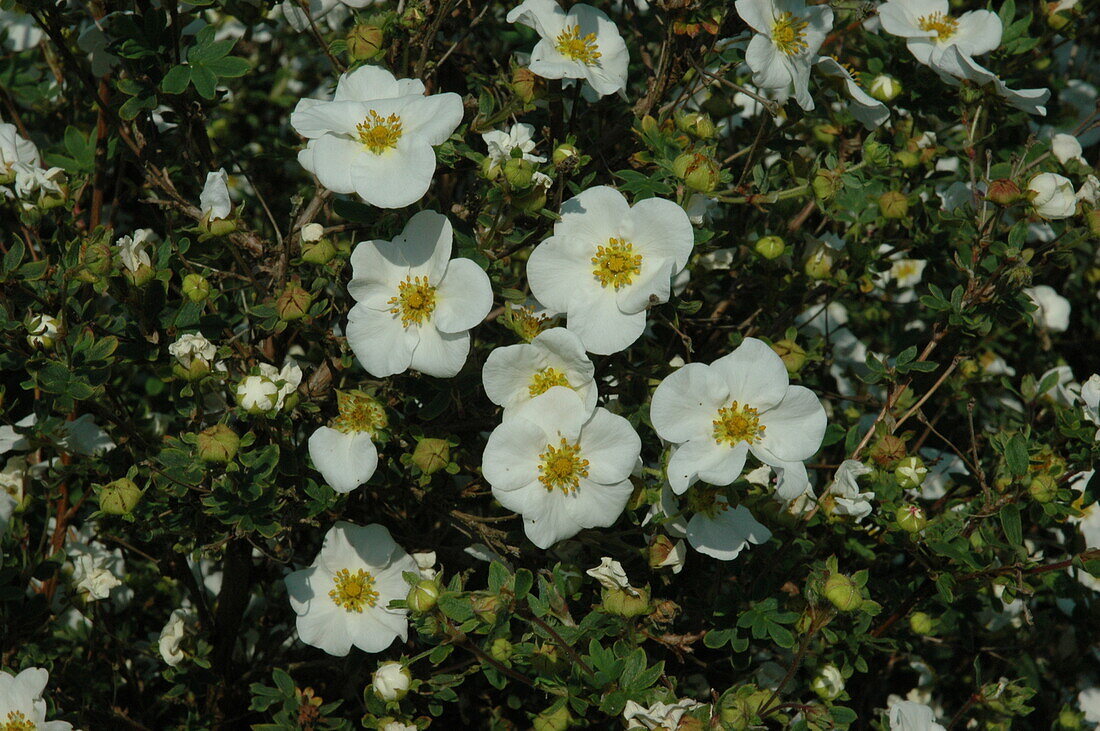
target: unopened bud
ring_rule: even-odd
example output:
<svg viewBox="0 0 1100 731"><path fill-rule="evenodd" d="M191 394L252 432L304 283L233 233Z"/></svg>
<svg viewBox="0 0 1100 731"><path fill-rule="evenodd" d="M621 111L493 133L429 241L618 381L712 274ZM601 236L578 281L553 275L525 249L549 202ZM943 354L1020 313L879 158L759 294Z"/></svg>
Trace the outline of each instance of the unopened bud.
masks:
<svg viewBox="0 0 1100 731"><path fill-rule="evenodd" d="M832 573L826 581L824 591L826 597L839 611L848 612L857 610L863 603L860 589L854 580L844 574Z"/></svg>
<svg viewBox="0 0 1100 731"><path fill-rule="evenodd" d="M232 460L237 453L240 443L240 438L232 429L223 424L216 424L198 433L197 438L197 448L199 457L203 462L225 464Z"/></svg>
<svg viewBox="0 0 1100 731"><path fill-rule="evenodd" d="M863 160L867 164L874 167L884 167L889 165L891 161L891 155L890 148L886 145L869 137L864 143L862 149Z"/></svg>
<svg viewBox="0 0 1100 731"><path fill-rule="evenodd" d="M484 592L474 593L471 597L471 607L475 616L488 624L495 624L498 617L498 613L501 608L501 604L500 597L495 594Z"/></svg>
<svg viewBox="0 0 1100 731"><path fill-rule="evenodd" d="M97 489L97 497L101 512L112 515L127 515L131 513L141 498L142 492L133 481L127 478L119 478Z"/></svg>
<svg viewBox="0 0 1100 731"><path fill-rule="evenodd" d="M836 126L826 123L822 123L814 126L812 132L815 139L823 144L830 145L836 141L839 131Z"/></svg>
<svg viewBox="0 0 1100 731"><path fill-rule="evenodd" d="M127 279L136 287L142 287L151 281L156 276L156 270L150 265L142 264L135 270L126 269L124 273Z"/></svg>
<svg viewBox="0 0 1100 731"><path fill-rule="evenodd" d="M348 58L354 61L367 61L375 58L382 52L384 44L384 33L382 28L369 24L359 24L352 28L346 38Z"/></svg>
<svg viewBox="0 0 1100 731"><path fill-rule="evenodd" d="M513 70L511 85L513 91L522 102L529 103L543 96L545 92L545 81L526 68L520 67Z"/></svg>
<svg viewBox="0 0 1100 731"><path fill-rule="evenodd" d="M552 160L555 166L559 168L570 167L575 164L579 157L579 150L575 145L568 143L563 143L555 148L552 154Z"/></svg>
<svg viewBox="0 0 1100 731"><path fill-rule="evenodd" d="M987 194L987 198L991 201L999 205L1008 206L1017 202L1021 199L1022 193L1017 184L1013 180L1001 178L991 181L988 188Z"/></svg>
<svg viewBox="0 0 1100 731"><path fill-rule="evenodd" d="M708 115L696 112L682 112L676 115L676 125L679 130L683 132L704 140L713 138L716 133L716 127L714 123Z"/></svg>
<svg viewBox="0 0 1100 731"><path fill-rule="evenodd" d="M698 192L707 193L715 190L720 180L720 170L716 161L702 153L683 153L676 158L673 163L673 173L683 180L687 187Z"/></svg>
<svg viewBox="0 0 1100 731"><path fill-rule="evenodd" d="M879 467L892 468L902 459L906 456L906 446L904 440L896 436L887 434L881 437L872 447L869 452L869 456Z"/></svg>
<svg viewBox="0 0 1100 731"><path fill-rule="evenodd" d="M872 97L881 102L889 102L896 98L902 91L902 85L897 79L889 75L884 74L880 74L873 79L869 87L869 92Z"/></svg>
<svg viewBox="0 0 1100 731"><path fill-rule="evenodd" d="M294 321L306 316L312 303L312 295L296 282L290 282L276 299L275 308L278 315L283 321Z"/></svg>
<svg viewBox="0 0 1100 731"><path fill-rule="evenodd" d="M783 362L788 374L793 375L798 373L802 368L807 360L806 351L794 341L787 339L783 339L772 344L771 348L779 355Z"/></svg>
<svg viewBox="0 0 1100 731"><path fill-rule="evenodd" d="M420 438L417 443L412 456L412 462L425 474L432 474L447 466L449 462L450 444L446 440L431 438Z"/></svg>
<svg viewBox="0 0 1100 731"><path fill-rule="evenodd" d="M899 191L887 191L880 196L878 202L880 211L885 218L890 219L899 219L903 218L908 214L909 204L906 195Z"/></svg>
<svg viewBox="0 0 1100 731"><path fill-rule="evenodd" d="M927 519L924 512L919 506L914 505L900 506L895 513L895 521L901 529L909 533L914 534L921 532L927 525Z"/></svg>
<svg viewBox="0 0 1100 731"><path fill-rule="evenodd" d="M1058 489L1057 481L1051 475L1044 473L1040 473L1031 480L1028 486L1029 495L1035 500L1040 503L1048 503L1055 499Z"/></svg>
<svg viewBox="0 0 1100 731"><path fill-rule="evenodd" d="M322 266L331 261L336 256L336 248L330 240L322 238L322 239L310 242L303 242L301 249L302 260L313 265Z"/></svg>
<svg viewBox="0 0 1100 731"><path fill-rule="evenodd" d="M49 350L53 348L60 332L60 321L50 315L38 314L27 321L26 328L28 334L26 338L28 345L33 348L45 350Z"/></svg>
<svg viewBox="0 0 1100 731"><path fill-rule="evenodd" d="M921 161L920 155L914 151L908 150L902 150L896 153L895 158L900 166L904 168L912 168L918 166Z"/></svg>
<svg viewBox="0 0 1100 731"><path fill-rule="evenodd" d="M208 280L200 274L194 273L186 275L182 281L182 290L185 296L194 303L200 303L206 300L209 296L211 290L211 286Z"/></svg>
<svg viewBox="0 0 1100 731"><path fill-rule="evenodd" d="M759 238L754 245L754 249L759 255L768 260L773 260L783 255L785 251L785 245L784 241L781 237L774 235L770 235Z"/></svg>
<svg viewBox="0 0 1100 731"><path fill-rule="evenodd" d="M429 579L425 579L416 583L409 591L407 598L407 603L410 610L416 613L424 613L429 611L434 608L437 602L440 591L439 586L435 580Z"/></svg>
<svg viewBox="0 0 1100 731"><path fill-rule="evenodd" d="M381 700L387 702L396 702L401 700L407 693L411 685L411 674L407 666L399 662L389 661L381 663L372 675L372 688L376 696Z"/></svg>
<svg viewBox="0 0 1100 731"><path fill-rule="evenodd" d="M819 280L828 278L832 272L834 260L834 256L831 248L825 245L818 245L810 254L807 258L804 265L804 271L806 275L812 279Z"/></svg>
<svg viewBox="0 0 1100 731"><path fill-rule="evenodd" d="M648 588L634 589L635 596L623 589L613 589L603 588L602 593L602 607L607 613L627 618L640 616L650 612L650 597Z"/></svg>
<svg viewBox="0 0 1100 731"><path fill-rule="evenodd" d="M900 460L896 466L894 472L894 476L897 482L902 489L915 489L920 487L929 471L919 456L909 456Z"/></svg>
<svg viewBox="0 0 1100 731"><path fill-rule="evenodd" d="M533 163L522 158L510 158L505 163L502 168L503 175L509 186L515 189L525 189L531 186L536 170Z"/></svg>
<svg viewBox="0 0 1100 731"><path fill-rule="evenodd" d="M910 615L909 620L910 627L913 632L918 635L927 636L934 634L935 630L935 622L931 616L924 612L917 611Z"/></svg>
<svg viewBox="0 0 1100 731"><path fill-rule="evenodd" d="M825 170L819 170L815 175L812 181L811 186L815 196L820 202L826 202L832 199L841 187L840 176L833 171Z"/></svg>

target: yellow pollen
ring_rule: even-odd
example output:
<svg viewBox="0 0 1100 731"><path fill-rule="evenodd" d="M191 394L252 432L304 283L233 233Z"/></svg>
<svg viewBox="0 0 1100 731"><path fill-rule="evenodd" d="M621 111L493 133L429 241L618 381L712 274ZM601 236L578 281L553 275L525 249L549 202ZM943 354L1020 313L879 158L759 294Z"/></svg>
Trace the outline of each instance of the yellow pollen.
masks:
<svg viewBox="0 0 1100 731"><path fill-rule="evenodd" d="M546 367L533 374L529 387L529 393L531 397L537 396L556 386L572 387L564 373L552 367Z"/></svg>
<svg viewBox="0 0 1100 731"><path fill-rule="evenodd" d="M718 418L713 421L714 433L714 439L719 444L724 443L733 446L743 441L751 445L758 441L767 429L765 425L760 424L758 410L747 405L741 406L736 400L729 405L718 410Z"/></svg>
<svg viewBox="0 0 1100 731"><path fill-rule="evenodd" d="M375 579L369 572L361 569L352 575L348 569L341 569L333 578L335 588L328 593L336 605L341 607L348 612L362 613L364 606L375 607L379 593L373 590Z"/></svg>
<svg viewBox="0 0 1100 731"><path fill-rule="evenodd" d="M344 392L338 390L337 397L339 415L332 421L332 428L344 433L367 432L373 436L380 428L384 428L387 424L387 420L383 406L366 394L359 391Z"/></svg>
<svg viewBox="0 0 1100 731"><path fill-rule="evenodd" d="M597 46L595 33L591 33L581 36L579 25L574 25L563 30L557 37L555 46L559 53L572 60L588 66L595 65L601 56Z"/></svg>
<svg viewBox="0 0 1100 731"><path fill-rule="evenodd" d="M25 716L22 712L13 710L8 713L5 722L0 725L0 731L33 731L37 728L36 724Z"/></svg>
<svg viewBox="0 0 1100 731"><path fill-rule="evenodd" d="M941 12L935 12L929 15L921 17L918 21L918 26L921 30L935 32L937 41L946 41L954 35L958 27L958 20Z"/></svg>
<svg viewBox="0 0 1100 731"><path fill-rule="evenodd" d="M381 154L387 150L395 148L402 135L402 124L401 119L396 113L384 118L372 109L367 118L356 127L360 142L369 150L375 154Z"/></svg>
<svg viewBox="0 0 1100 731"><path fill-rule="evenodd" d="M635 254L631 243L619 238L611 237L608 242L607 246L597 246L596 256L591 257L591 262L594 266L593 273L604 288L610 285L617 289L632 283L633 277L640 273L643 259L641 254Z"/></svg>
<svg viewBox="0 0 1100 731"><path fill-rule="evenodd" d="M579 444L570 444L563 436L558 447L548 444L545 451L540 455L539 480L548 492L558 489L567 495L575 493L579 486L580 479L588 476L589 461L581 457Z"/></svg>
<svg viewBox="0 0 1100 731"><path fill-rule="evenodd" d="M398 294L389 300L388 304L392 306L390 313L400 316L403 326L407 328L412 323L419 325L430 318L436 306L436 289L429 284L426 276L408 277L398 285Z"/></svg>
<svg viewBox="0 0 1100 731"><path fill-rule="evenodd" d="M805 41L805 30L808 26L808 22L790 12L783 12L775 20L771 33L771 38L775 46L782 52L788 56L798 55L809 47Z"/></svg>

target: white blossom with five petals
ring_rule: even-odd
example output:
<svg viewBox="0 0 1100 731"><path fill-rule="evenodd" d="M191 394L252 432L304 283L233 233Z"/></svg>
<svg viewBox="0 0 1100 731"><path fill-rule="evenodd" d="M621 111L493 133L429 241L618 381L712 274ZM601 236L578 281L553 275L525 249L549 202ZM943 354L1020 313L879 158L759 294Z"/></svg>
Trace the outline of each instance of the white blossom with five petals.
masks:
<svg viewBox="0 0 1100 731"><path fill-rule="evenodd" d="M529 342L494 349L486 359L482 371L483 385L490 400L507 410L516 408L556 386L570 387L579 394L588 414L596 407L597 389L594 377L595 369L578 337L566 328L551 328L540 333Z"/></svg>

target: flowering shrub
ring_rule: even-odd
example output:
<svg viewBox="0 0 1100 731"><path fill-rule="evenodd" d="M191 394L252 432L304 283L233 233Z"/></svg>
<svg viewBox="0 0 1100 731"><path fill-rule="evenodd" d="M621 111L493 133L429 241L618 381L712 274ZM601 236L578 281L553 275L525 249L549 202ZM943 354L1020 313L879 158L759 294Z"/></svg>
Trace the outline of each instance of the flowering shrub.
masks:
<svg viewBox="0 0 1100 731"><path fill-rule="evenodd" d="M1100 722L1100 483L1092 466L1100 452L1100 183L1097 178L1100 11L1094 2L929 0L602 0L594 5L553 0L330 0L61 3L15 0L0 10L0 405L0 730L89 728L434 729L1078 729Z"/></svg>

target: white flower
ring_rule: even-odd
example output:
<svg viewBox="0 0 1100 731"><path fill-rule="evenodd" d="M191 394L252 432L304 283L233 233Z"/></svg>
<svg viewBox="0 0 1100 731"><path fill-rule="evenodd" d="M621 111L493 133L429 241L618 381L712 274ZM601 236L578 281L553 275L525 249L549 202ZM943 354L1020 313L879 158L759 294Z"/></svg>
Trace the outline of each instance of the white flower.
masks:
<svg viewBox="0 0 1100 731"><path fill-rule="evenodd" d="M621 193L605 185L588 189L561 205L561 220L555 224L553 236L536 246L528 261L527 274L533 295L548 309L567 315L567 327L578 335L588 352L607 355L624 349L638 339L645 328L647 307L669 300L672 277L684 269L694 244L693 228L684 210L671 201L657 198L644 199L631 207Z"/></svg>
<svg viewBox="0 0 1100 731"><path fill-rule="evenodd" d="M72 725L62 721L46 721L47 704L42 695L48 682L48 673L46 669L33 667L24 670L16 675L7 670L0 670L0 720L5 724L2 728L23 729L36 729L40 731L71 731Z"/></svg>
<svg viewBox="0 0 1100 731"><path fill-rule="evenodd" d="M602 557L599 565L586 571L587 575L592 577L602 586L611 590L622 590L633 596L637 596L638 592L630 585L621 563L608 557Z"/></svg>
<svg viewBox="0 0 1100 731"><path fill-rule="evenodd" d="M958 47L953 45L948 47L940 59L935 69L943 81L954 86L960 86L962 81L969 81L980 87L992 87L993 92L1005 99L1010 106L1034 115L1044 116L1046 112L1045 103L1050 97L1050 90L1039 88L1015 90L1008 88L998 76L976 62L970 57L961 52Z"/></svg>
<svg viewBox="0 0 1100 731"><path fill-rule="evenodd" d="M1051 138L1051 151L1061 164L1065 165L1071 160L1076 160L1083 164L1087 164L1083 155L1083 151L1081 143L1074 135L1062 133L1056 133Z"/></svg>
<svg viewBox="0 0 1100 731"><path fill-rule="evenodd" d="M667 730L678 728L682 718L688 712L703 705L699 702L689 699L682 699L673 704L657 702L647 708L633 701L628 700L623 711L623 717L627 724L627 729Z"/></svg>
<svg viewBox="0 0 1100 731"><path fill-rule="evenodd" d="M223 167L215 172L208 173L205 184L200 196L200 206L204 220L208 221L228 218L232 211L232 202L230 198L228 187L228 176Z"/></svg>
<svg viewBox="0 0 1100 731"><path fill-rule="evenodd" d="M216 346L208 340L200 332L181 335L176 342L169 345L168 350L171 355L175 357L183 368L189 369L195 361L208 367L212 365L217 351Z"/></svg>
<svg viewBox="0 0 1100 731"><path fill-rule="evenodd" d="M1084 714L1085 721L1091 723L1100 724L1100 688L1094 687L1090 687L1079 692L1077 699L1081 710Z"/></svg>
<svg viewBox="0 0 1100 731"><path fill-rule="evenodd" d="M811 66L833 23L833 11L826 5L809 6L804 0L736 0L735 6L739 15L755 32L747 47L745 59L753 73L753 84L764 89L772 89L793 94L798 104L805 110L812 110L815 106L808 89Z"/></svg>
<svg viewBox="0 0 1100 731"><path fill-rule="evenodd" d="M407 725L398 721L391 721L382 727L381 731L418 731L418 727L411 725Z"/></svg>
<svg viewBox="0 0 1100 731"><path fill-rule="evenodd" d="M505 414L505 421L490 433L484 452L482 470L495 498L505 507L523 515L525 533L537 547L546 548L561 540L571 537L584 528L608 527L617 520L633 491L629 477L640 454L641 444L639 436L625 419L599 407L589 415L579 395L565 387L553 387L543 394Z"/></svg>
<svg viewBox="0 0 1100 731"><path fill-rule="evenodd" d="M898 96L902 90L902 84L895 78L887 74L879 74L874 77L870 83L869 90L874 97L882 99L891 100Z"/></svg>
<svg viewBox="0 0 1100 731"><path fill-rule="evenodd" d="M15 165L20 163L36 167L40 164L39 151L34 143L20 136L15 125L8 123L0 123L0 178L12 172Z"/></svg>
<svg viewBox="0 0 1100 731"><path fill-rule="evenodd" d="M927 264L926 260L895 258L892 262L890 269L880 273L878 282L882 287L888 282L894 282L899 289L911 289L922 280L923 272Z"/></svg>
<svg viewBox="0 0 1100 731"><path fill-rule="evenodd" d="M93 416L89 414L84 414L76 419L65 423L64 429L65 433L58 443L59 448L72 453L87 456L97 456L114 449L116 445L105 431L96 424Z"/></svg>
<svg viewBox="0 0 1100 731"><path fill-rule="evenodd" d="M324 227L320 224L315 222L304 225L300 232L301 240L304 242L313 242L318 241L324 236Z"/></svg>
<svg viewBox="0 0 1100 731"><path fill-rule="evenodd" d="M63 193L59 180L63 180L63 170L59 167L44 168L24 163L16 163L12 168L15 174L15 192L18 197L28 199L36 194Z"/></svg>
<svg viewBox="0 0 1100 731"><path fill-rule="evenodd" d="M277 389L273 405L274 410L280 410L284 407L286 399L291 395L295 393L302 380L303 376L301 369L292 358L288 358L281 370L270 364L262 363L258 366L261 376L269 380Z"/></svg>
<svg viewBox="0 0 1100 731"><path fill-rule="evenodd" d="M811 683L811 688L822 698L828 700L836 699L843 691L845 687L844 679L839 669L834 664L828 664L822 668L818 674Z"/></svg>
<svg viewBox="0 0 1100 731"><path fill-rule="evenodd" d="M655 564L650 564L654 568L671 568L674 574L680 573L684 568L686 561L686 545L683 539L677 539L672 545L672 547L661 561Z"/></svg>
<svg viewBox="0 0 1100 731"><path fill-rule="evenodd" d="M827 56L822 56L817 59L816 64L821 71L828 76L840 77L852 102L847 107L854 117L858 120L869 130L874 130L883 124L889 117L889 111L884 104L871 96L861 87L851 71L834 58Z"/></svg>
<svg viewBox="0 0 1100 731"><path fill-rule="evenodd" d="M311 567L291 573L285 578L291 605L297 615L297 630L302 641L337 656L346 656L353 645L366 652L381 652L391 645L395 638L407 639L408 626L406 609L388 609L390 601L406 598L408 586L402 576L403 572L417 572L416 562L394 542L387 529L380 525L357 526L346 522L338 522L325 536L323 547Z"/></svg>
<svg viewBox="0 0 1100 731"><path fill-rule="evenodd" d="M121 262L129 272L136 273L140 268L151 266L151 259L145 247L149 244L159 241L159 237L152 229L137 229L132 235L123 236L117 239L116 244Z"/></svg>
<svg viewBox="0 0 1100 731"><path fill-rule="evenodd" d="M587 413L591 413L597 402L597 389L594 377L594 367L585 352L583 344L574 333L564 328L552 328L537 335L531 342L495 348L486 359L482 372L483 385L490 400L506 409L513 409L527 402L554 386L570 387L580 395Z"/></svg>
<svg viewBox="0 0 1100 731"><path fill-rule="evenodd" d="M27 343L33 347L39 347L48 348L52 346L59 332L60 321L52 316L44 314L39 314L32 317L27 324Z"/></svg>
<svg viewBox="0 0 1100 731"><path fill-rule="evenodd" d="M1033 319L1043 327L1052 332L1063 332L1068 329L1071 310L1070 301L1060 295L1051 287L1047 285L1039 285L1034 287L1026 288L1024 292L1038 309L1033 315Z"/></svg>
<svg viewBox="0 0 1100 731"><path fill-rule="evenodd" d="M188 612L181 608L173 611L159 634L158 647L160 654L165 663L172 667L177 666L186 655L180 648L180 645L185 635L185 620L188 616Z"/></svg>
<svg viewBox="0 0 1100 731"><path fill-rule="evenodd" d="M367 481L375 472L378 462L377 450L372 440L387 422L383 407L369 395L356 391L349 392L337 391L339 416L331 422L331 426L320 426L309 438L309 452L315 466L327 482L337 493L348 493Z"/></svg>
<svg viewBox="0 0 1100 731"><path fill-rule="evenodd" d="M536 163L546 162L546 157L531 154L536 146L533 137L535 131L532 125L524 123L519 123L512 126L508 132L492 130L481 135L488 149L488 156L494 165L503 166L512 156L512 151L517 148L521 153L522 159Z"/></svg>
<svg viewBox="0 0 1100 731"><path fill-rule="evenodd" d="M890 731L946 731L943 726L935 722L935 714L929 706L911 701L898 701L890 708L889 717Z"/></svg>
<svg viewBox="0 0 1100 731"><path fill-rule="evenodd" d="M452 92L426 96L423 83L413 79L397 80L389 71L368 65L340 76L333 101L301 99L291 116L291 126L310 141L297 157L305 169L316 175L322 185L335 193L355 193L366 202L384 208L400 208L411 204L425 196L437 164L433 147L446 141L461 121L463 110L461 98Z"/></svg>
<svg viewBox="0 0 1100 731"><path fill-rule="evenodd" d="M677 494L683 494L697 479L716 485L728 485L739 477L750 452L763 463L777 468L789 468L813 455L820 446L826 426L825 411L815 395L803 386L790 386L787 371L780 357L759 339L747 338L738 348L709 365L698 363L687 364L664 379L653 393L650 413L653 426L662 439L678 446L668 463L667 472L670 485ZM785 500L798 496L781 489L779 496Z"/></svg>
<svg viewBox="0 0 1100 731"><path fill-rule="evenodd" d="M72 578L77 589L84 597L86 601L102 600L108 597L112 589L123 583L111 570L110 565L119 563L109 551L93 543L70 542L68 545L69 557L74 567Z"/></svg>
<svg viewBox="0 0 1100 731"><path fill-rule="evenodd" d="M271 379L261 375L250 375L243 378L239 383L236 390L237 401L241 408L250 413L255 414L271 411L275 409L279 394L279 388Z"/></svg>
<svg viewBox="0 0 1100 731"><path fill-rule="evenodd" d="M1093 373L1081 387L1079 396L1084 406L1084 412L1087 419L1095 424L1100 425L1100 374Z"/></svg>
<svg viewBox="0 0 1100 731"><path fill-rule="evenodd" d="M772 535L769 529L757 521L747 507L740 505L732 509L725 496L716 491L706 490L695 490L689 503L698 510L688 521L686 531L688 542L696 551L723 561L735 560L749 544L759 545L768 541Z"/></svg>
<svg viewBox="0 0 1100 731"><path fill-rule="evenodd" d="M387 702L401 700L407 693L411 684L411 675L407 667L401 662L388 661L381 663L372 675L372 687L376 695L382 700Z"/></svg>
<svg viewBox="0 0 1100 731"><path fill-rule="evenodd" d="M945 495L947 486L952 480L951 476L955 474L964 476L969 475L969 471L961 458L954 453L930 448L921 448L920 454L925 462L929 467L928 473L920 487L920 497L929 500L937 500Z"/></svg>
<svg viewBox="0 0 1100 731"><path fill-rule="evenodd" d="M436 551L427 551L425 552L414 552L412 556L416 563L422 579L434 579L438 572L434 567L437 562Z"/></svg>
<svg viewBox="0 0 1100 731"><path fill-rule="evenodd" d="M1041 173L1031 178L1028 184L1028 190L1031 195L1031 203L1036 213L1040 216L1047 219L1062 219L1072 216L1076 209L1076 195L1071 181L1063 176L1055 173Z"/></svg>
<svg viewBox="0 0 1100 731"><path fill-rule="evenodd" d="M32 16L15 10L0 10L0 27L4 32L4 47L18 53L30 48L36 47L45 34L35 21Z"/></svg>
<svg viewBox="0 0 1100 731"><path fill-rule="evenodd" d="M907 47L920 63L936 68L941 66L944 56L950 48L955 48L965 57L981 55L993 50L1000 44L1003 28L998 14L985 10L977 10L964 13L956 18L951 15L949 0L889 0L878 7L878 13L884 30L893 35L905 38Z"/></svg>
<svg viewBox="0 0 1100 731"><path fill-rule="evenodd" d="M833 497L836 514L851 517L859 524L872 510L873 492L861 492L858 483L858 478L871 473L873 469L856 460L845 460L837 469L834 479L825 492Z"/></svg>
<svg viewBox="0 0 1100 731"><path fill-rule="evenodd" d="M1077 200L1095 206L1100 202L1100 180L1094 175L1090 174L1077 190L1076 196Z"/></svg>
<svg viewBox="0 0 1100 731"><path fill-rule="evenodd" d="M347 290L357 302L348 315L347 341L365 369L379 379L411 369L436 377L452 377L461 370L470 348L470 330L485 318L492 306L492 292L488 276L474 261L463 258L451 260L452 228L446 216L425 209L410 218L400 235L391 241L373 240L359 243L351 255L352 277Z"/></svg>
<svg viewBox="0 0 1100 731"><path fill-rule="evenodd" d="M524 24L536 30L541 38L532 50L529 67L532 73L547 79L582 79L600 96L616 93L624 89L626 84L628 57L627 48L615 25L604 12L584 3L574 4L567 13L553 0L526 0L507 14L507 22Z"/></svg>
<svg viewBox="0 0 1100 731"><path fill-rule="evenodd" d="M0 454L4 454L12 450L23 451L29 449L29 443L26 437L20 435L14 427L27 428L35 425L37 421L36 415L32 412L14 423L14 425L0 425Z"/></svg>

